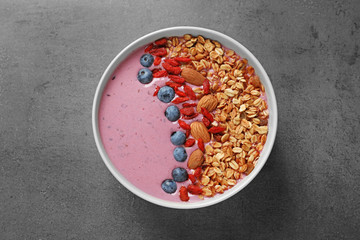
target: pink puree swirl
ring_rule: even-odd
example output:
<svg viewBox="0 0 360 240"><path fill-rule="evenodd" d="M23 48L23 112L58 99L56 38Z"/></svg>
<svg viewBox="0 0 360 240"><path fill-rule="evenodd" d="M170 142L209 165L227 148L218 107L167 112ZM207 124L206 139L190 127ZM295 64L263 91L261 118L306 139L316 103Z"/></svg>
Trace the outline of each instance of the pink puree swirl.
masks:
<svg viewBox="0 0 360 240"><path fill-rule="evenodd" d="M179 128L177 122L171 122L165 117L164 112L167 106L172 104L165 104L153 96L156 86L164 86L167 78L155 78L152 83L144 85L137 80L137 73L142 67L139 60L144 51L143 46L133 53L119 65L108 82L103 92L100 104L99 113L99 126L102 143L110 159L119 172L130 182L141 190L155 197L166 200L180 202L178 191L173 194L169 194L164 192L161 187L162 180L171 179L171 173L174 168L181 167L188 169L186 165L187 161L182 163L175 160L173 156L173 151L176 147L170 141L170 136L172 132L179 130L185 131ZM189 180L183 183L177 183L177 190L183 185L187 186L190 182ZM188 157L196 147L186 148ZM190 201L199 201L200 199L196 196L190 196ZM114 75L116 79L112 79Z"/></svg>

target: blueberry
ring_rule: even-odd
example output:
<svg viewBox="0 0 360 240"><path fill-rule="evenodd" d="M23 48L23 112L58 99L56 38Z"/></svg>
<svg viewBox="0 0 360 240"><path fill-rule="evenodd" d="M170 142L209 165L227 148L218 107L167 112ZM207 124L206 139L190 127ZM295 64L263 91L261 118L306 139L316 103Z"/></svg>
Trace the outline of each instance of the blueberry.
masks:
<svg viewBox="0 0 360 240"><path fill-rule="evenodd" d="M141 56L140 61L141 65L145 67L149 67L153 64L154 60L154 57L150 54L145 54Z"/></svg>
<svg viewBox="0 0 360 240"><path fill-rule="evenodd" d="M177 190L177 186L175 181L171 179L167 179L163 181L161 185L162 188L165 192L170 194L175 192Z"/></svg>
<svg viewBox="0 0 360 240"><path fill-rule="evenodd" d="M186 139L186 137L185 133L180 131L177 131L172 133L170 139L172 143L172 144L177 145L183 145L185 143Z"/></svg>
<svg viewBox="0 0 360 240"><path fill-rule="evenodd" d="M164 86L162 87L161 87L157 95L158 99L163 102L165 103L169 103L175 96L175 94L174 89L168 86Z"/></svg>
<svg viewBox="0 0 360 240"><path fill-rule="evenodd" d="M187 158L187 153L184 147L176 147L173 152L173 155L176 161L180 162L184 162Z"/></svg>
<svg viewBox="0 0 360 240"><path fill-rule="evenodd" d="M138 73L137 78L142 84L146 84L151 82L153 78L153 76L151 70L150 70L146 68L142 68L144 69L140 69Z"/></svg>
<svg viewBox="0 0 360 240"><path fill-rule="evenodd" d="M173 169L172 174L172 178L173 176L174 181L179 182L183 182L187 180L188 180L188 174L186 170L186 169L180 167L176 167L178 168Z"/></svg>
<svg viewBox="0 0 360 240"><path fill-rule="evenodd" d="M180 112L178 108L178 107L175 106L174 105L167 107L167 108L165 112L165 115L168 120L172 122L177 121L180 117Z"/></svg>

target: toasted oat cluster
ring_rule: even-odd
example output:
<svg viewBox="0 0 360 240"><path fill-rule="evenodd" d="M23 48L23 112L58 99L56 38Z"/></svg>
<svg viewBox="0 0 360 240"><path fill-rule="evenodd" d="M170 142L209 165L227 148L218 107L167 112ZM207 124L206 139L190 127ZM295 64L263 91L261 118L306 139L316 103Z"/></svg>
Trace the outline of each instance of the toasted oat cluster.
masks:
<svg viewBox="0 0 360 240"><path fill-rule="evenodd" d="M189 173L189 178L192 183L188 191L201 197L211 197L218 193L222 193L236 184L238 180L251 173L254 168L266 141L268 130L268 110L265 93L265 89L253 67L249 65L247 60L243 58L230 49L226 48L216 41L198 36L197 37L187 34L182 37L170 37L163 41L161 47L156 47L156 42L148 51L156 56L154 65L159 65L163 61L163 68L154 71L154 77L169 77L170 81L167 85L173 88L178 97L171 101L175 104L183 103L181 111L183 120L178 120L180 127L186 130L186 138L185 147L192 146L197 141L199 148L192 152L188 159L188 167L195 170ZM189 198L181 194L187 194L187 190L182 187L180 191L180 197L184 202ZM194 86L189 89L188 83ZM199 116L204 116L200 122ZM192 100L197 102L185 103Z"/></svg>

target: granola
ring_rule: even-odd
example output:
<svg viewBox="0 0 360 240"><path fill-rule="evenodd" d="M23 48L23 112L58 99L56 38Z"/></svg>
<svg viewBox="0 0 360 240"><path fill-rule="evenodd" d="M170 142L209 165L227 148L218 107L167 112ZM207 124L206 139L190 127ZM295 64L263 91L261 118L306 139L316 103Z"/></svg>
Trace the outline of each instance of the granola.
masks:
<svg viewBox="0 0 360 240"><path fill-rule="evenodd" d="M195 111L182 111L191 113L185 115L183 119L191 120L187 127L182 120L183 128L196 140L203 136L202 142L206 142L203 155L198 148L196 154L192 154L189 167L197 168L200 173L192 184L202 188L199 198L212 197L218 193L222 193L236 185L237 181L252 172L255 167L266 141L268 130L268 119L269 115L267 103L265 99L265 89L253 67L249 65L247 59L241 57L232 50L222 46L219 42L199 36L194 36L187 34L182 37L169 37L164 47L167 53L164 57L186 62L186 64L181 64L181 75L186 82L193 85L192 90L198 101ZM173 103L182 103L189 100L189 93L186 98L185 95L174 100ZM182 86L169 83L168 85L179 91ZM203 122L196 120L198 115L203 116ZM173 73L167 67L163 66L168 73ZM190 170L192 175L197 170Z"/></svg>

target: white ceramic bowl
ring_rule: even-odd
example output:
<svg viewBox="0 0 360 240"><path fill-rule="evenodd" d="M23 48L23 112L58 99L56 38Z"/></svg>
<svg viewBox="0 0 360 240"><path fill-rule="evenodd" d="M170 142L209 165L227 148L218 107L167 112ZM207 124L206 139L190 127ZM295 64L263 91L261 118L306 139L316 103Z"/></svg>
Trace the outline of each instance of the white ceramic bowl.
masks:
<svg viewBox="0 0 360 240"><path fill-rule="evenodd" d="M133 42L120 52L113 60L107 68L102 76L96 91L93 104L92 121L94 135L97 147L103 160L110 171L119 182L136 195L148 201L161 206L180 209L188 209L206 207L220 202L234 195L240 191L251 182L260 171L269 157L271 151L274 143L277 129L278 116L276 98L269 77L260 63L251 52L235 40L219 32L203 28L183 26L159 30L146 35ZM205 200L196 202L171 202L157 198L146 193L137 188L121 175L117 170L109 158L105 150L101 140L98 123L98 114L102 93L110 77L120 63L134 50L138 48L163 37L178 36L182 36L185 34L190 34L195 36L200 35L218 41L223 45L233 50L242 57L248 59L249 64L254 67L256 73L260 78L266 90L269 113L269 119L268 123L269 129L267 140L256 166L252 172L233 187L222 194L218 194L212 198L206 198Z"/></svg>

